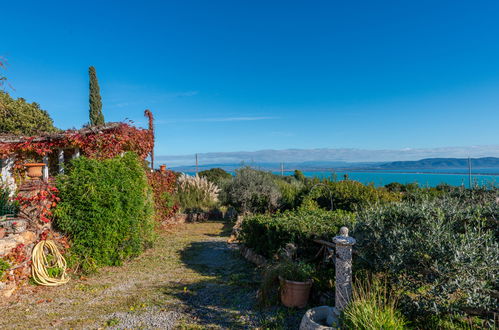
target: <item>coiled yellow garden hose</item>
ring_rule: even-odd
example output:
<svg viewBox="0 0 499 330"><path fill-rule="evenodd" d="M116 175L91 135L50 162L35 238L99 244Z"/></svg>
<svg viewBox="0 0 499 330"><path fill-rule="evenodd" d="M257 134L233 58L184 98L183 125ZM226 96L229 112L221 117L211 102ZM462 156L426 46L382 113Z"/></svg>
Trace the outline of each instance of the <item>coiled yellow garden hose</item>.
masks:
<svg viewBox="0 0 499 330"><path fill-rule="evenodd" d="M55 243L50 240L41 240L34 248L32 254L32 270L33 280L38 284L46 286L56 286L64 284L68 282L69 278L66 273L66 261L59 251ZM61 270L61 274L59 278L50 277L47 268L57 267ZM47 259L47 255L45 252L46 247L48 251L54 258L50 263Z"/></svg>

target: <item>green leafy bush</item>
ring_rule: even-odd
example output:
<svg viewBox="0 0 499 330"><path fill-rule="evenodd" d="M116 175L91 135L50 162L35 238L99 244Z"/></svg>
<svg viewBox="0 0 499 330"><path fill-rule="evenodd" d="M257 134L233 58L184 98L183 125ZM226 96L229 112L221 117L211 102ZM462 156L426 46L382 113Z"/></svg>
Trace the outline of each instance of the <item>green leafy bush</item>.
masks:
<svg viewBox="0 0 499 330"><path fill-rule="evenodd" d="M303 282L312 279L315 272L315 268L313 265L303 262L299 262L288 259L284 259L276 263L266 266L263 272L262 280L258 295L258 302L261 307L267 307L278 303L279 289L280 282L278 277L291 281Z"/></svg>
<svg viewBox="0 0 499 330"><path fill-rule="evenodd" d="M422 201L408 201L401 203L374 207L361 211L358 215L358 223L353 234L357 241L358 258L354 269L366 268L371 271L389 274L392 285L399 287L405 292L400 301L404 304L404 309L414 317L439 313L451 313L472 310L492 311L497 305L497 300L489 292L498 289L497 274L499 267L499 246L494 231L497 231L497 217L499 208L496 203L479 205L471 203L465 203L460 199L446 197Z"/></svg>
<svg viewBox="0 0 499 330"><path fill-rule="evenodd" d="M48 113L40 108L39 104L35 103L28 103L23 98L14 99L7 93L0 90L0 133L10 133L20 135L34 135L40 132L54 132L58 130L53 126L53 122Z"/></svg>
<svg viewBox="0 0 499 330"><path fill-rule="evenodd" d="M14 215L18 214L19 208L18 202L14 201L11 200L9 196L9 190L0 186L0 216L11 214Z"/></svg>
<svg viewBox="0 0 499 330"><path fill-rule="evenodd" d="M137 156L127 152L124 156L100 161L83 157L73 160L64 175L58 178L57 184L61 201L55 210L55 225L70 237L71 243L70 253L73 261L85 271L90 271L99 266L110 265L119 265L127 258L139 255L143 250L152 243L154 231L154 209L151 189L148 184L143 165Z"/></svg>
<svg viewBox="0 0 499 330"><path fill-rule="evenodd" d="M333 208L349 211L355 211L373 204L391 202L400 200L400 195L389 192L381 188L376 188L370 185L365 185L357 181L348 180L338 181L322 180L324 181L311 187L309 194L305 197L304 201L312 200L316 201L320 206L326 209L331 209L331 199L333 202Z"/></svg>
<svg viewBox="0 0 499 330"><path fill-rule="evenodd" d="M390 292L386 284L382 284L379 280L374 279L370 281L360 280L354 284L352 301L347 306L342 316L343 327L347 329L374 330L382 329L391 330L398 330L407 329L408 322L404 317L401 312L397 310L397 298L394 294Z"/></svg>
<svg viewBox="0 0 499 330"><path fill-rule="evenodd" d="M213 168L211 169L199 172L198 175L203 178L205 178L210 182L214 183L216 186L221 187L227 183L232 179L232 175L224 170L220 168Z"/></svg>
<svg viewBox="0 0 499 330"><path fill-rule="evenodd" d="M351 225L354 221L354 214L340 210L334 211L328 211L321 209L299 209L295 211L286 211L282 213L253 215L244 219L239 237L242 242L253 249L258 253L267 257L271 257L288 243L294 243L299 249L300 256L313 256L317 251L320 246L312 240L316 238L328 240L337 235L340 227L346 225Z"/></svg>
<svg viewBox="0 0 499 330"><path fill-rule="evenodd" d="M281 195L279 202L281 210L293 209L299 206L302 202L303 197L306 192L306 188L303 182L293 179L287 181L279 178L275 180Z"/></svg>
<svg viewBox="0 0 499 330"><path fill-rule="evenodd" d="M274 177L271 173L261 171L248 167L244 167L235 171L236 175L230 183L223 187L222 199L225 204L235 207L238 211L243 212L261 213L278 210L281 195L279 189L275 182Z"/></svg>

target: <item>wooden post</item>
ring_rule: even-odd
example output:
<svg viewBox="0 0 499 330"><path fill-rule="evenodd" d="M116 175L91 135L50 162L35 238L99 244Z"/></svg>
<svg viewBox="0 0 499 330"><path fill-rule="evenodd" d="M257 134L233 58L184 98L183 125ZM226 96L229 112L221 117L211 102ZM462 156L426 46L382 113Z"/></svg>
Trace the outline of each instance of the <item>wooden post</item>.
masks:
<svg viewBox="0 0 499 330"><path fill-rule="evenodd" d="M196 164L196 175L198 172L198 155L196 152L195 156Z"/></svg>

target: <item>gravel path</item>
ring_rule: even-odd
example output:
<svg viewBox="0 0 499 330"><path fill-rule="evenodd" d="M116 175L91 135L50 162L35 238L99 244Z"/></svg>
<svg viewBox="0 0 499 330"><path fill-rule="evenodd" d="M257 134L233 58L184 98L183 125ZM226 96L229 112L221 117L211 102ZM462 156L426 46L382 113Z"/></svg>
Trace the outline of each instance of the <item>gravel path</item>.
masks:
<svg viewBox="0 0 499 330"><path fill-rule="evenodd" d="M251 329L255 328L284 329L295 329L304 311L276 307L262 311L255 307L259 276L253 265L241 258L236 246L225 243L231 228L221 222L208 222L182 225L171 232L162 232L156 246L139 257L119 267L106 267L98 273L87 278L75 279L63 287L51 288L28 286L8 301L0 301L0 328L55 328L94 329L99 328L122 329Z"/></svg>

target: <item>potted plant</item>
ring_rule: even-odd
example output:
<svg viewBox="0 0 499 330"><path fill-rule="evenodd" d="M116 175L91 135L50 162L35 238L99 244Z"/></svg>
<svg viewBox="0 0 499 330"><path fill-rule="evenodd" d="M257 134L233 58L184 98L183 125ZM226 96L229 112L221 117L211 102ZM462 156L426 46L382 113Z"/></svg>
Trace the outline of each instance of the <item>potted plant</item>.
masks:
<svg viewBox="0 0 499 330"><path fill-rule="evenodd" d="M37 162L29 160L23 165L26 167L27 171L27 175L32 179L40 179L43 175L43 167L46 165L43 163Z"/></svg>
<svg viewBox="0 0 499 330"><path fill-rule="evenodd" d="M283 305L287 307L295 307L302 308L306 306L308 301L312 284L312 276L314 269L312 265L302 262L297 262L286 260L279 263L278 268L280 288L280 298Z"/></svg>

